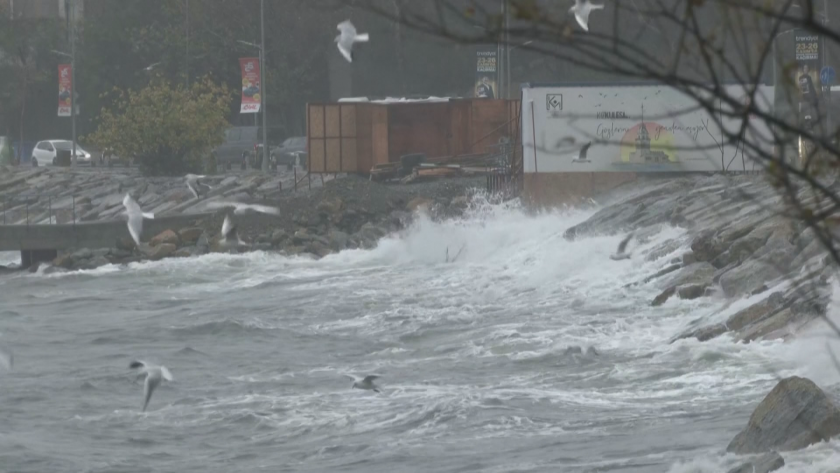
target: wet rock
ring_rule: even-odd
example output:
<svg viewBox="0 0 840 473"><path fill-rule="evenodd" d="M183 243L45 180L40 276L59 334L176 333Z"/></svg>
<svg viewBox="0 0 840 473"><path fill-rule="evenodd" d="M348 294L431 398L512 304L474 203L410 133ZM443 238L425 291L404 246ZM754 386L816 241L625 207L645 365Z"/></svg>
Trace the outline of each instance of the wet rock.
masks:
<svg viewBox="0 0 840 473"><path fill-rule="evenodd" d="M73 266L74 260L72 254L65 254L61 255L54 259L53 266L65 269L69 269Z"/></svg>
<svg viewBox="0 0 840 473"><path fill-rule="evenodd" d="M178 234L171 230L167 229L162 232L154 237L150 241L150 246L154 247L158 246L162 244L169 244L173 245L177 247L180 241Z"/></svg>
<svg viewBox="0 0 840 473"><path fill-rule="evenodd" d="M730 330L738 331L747 326L763 319L781 308L784 302L784 299L780 291L772 294L767 298L730 316L726 323Z"/></svg>
<svg viewBox="0 0 840 473"><path fill-rule="evenodd" d="M177 246L173 244L169 243L161 243L158 245L153 247L146 253L148 258L153 261L157 261L172 255L177 250Z"/></svg>
<svg viewBox="0 0 840 473"><path fill-rule="evenodd" d="M410 212L423 211L428 212L434 204L434 201L428 198L424 197L417 197L408 202L406 206L406 210Z"/></svg>
<svg viewBox="0 0 840 473"><path fill-rule="evenodd" d="M727 447L728 452L739 454L762 453L772 451L789 451L802 449L840 434L840 411L819 387L809 379L794 376L781 380L759 405L750 417L747 427L735 437Z"/></svg>
<svg viewBox="0 0 840 473"><path fill-rule="evenodd" d="M689 284L687 285L679 286L677 289L678 298L686 300L691 300L699 298L705 296L705 290L707 286L702 284Z"/></svg>
<svg viewBox="0 0 840 473"><path fill-rule="evenodd" d="M672 264L659 271L645 278L641 282L641 284L645 284L656 279L673 272L678 270L682 267L680 264ZM625 286L625 287L629 287L640 283L632 283Z"/></svg>
<svg viewBox="0 0 840 473"><path fill-rule="evenodd" d="M791 309L787 308L777 312L772 315L753 324L748 326L738 334L739 337L742 342L750 342L760 338L763 339L782 338L785 336L780 332L791 324L794 315ZM776 337L771 336L774 332L778 333Z"/></svg>
<svg viewBox="0 0 840 473"><path fill-rule="evenodd" d="M270 241L271 244L276 247L282 245L288 238L288 234L283 230L276 230L271 234Z"/></svg>
<svg viewBox="0 0 840 473"><path fill-rule="evenodd" d="M189 228L185 228L179 231L178 235L181 241L186 245L194 245L198 240L203 233L203 229L198 227L191 227Z"/></svg>
<svg viewBox="0 0 840 473"><path fill-rule="evenodd" d="M111 254L111 249L107 248L102 248L98 249L92 250L92 257L106 257Z"/></svg>
<svg viewBox="0 0 840 473"><path fill-rule="evenodd" d="M332 216L338 214L344 207L344 203L342 199L336 197L334 198L329 198L325 199L318 203L316 207L316 211L320 213L325 215Z"/></svg>
<svg viewBox="0 0 840 473"><path fill-rule="evenodd" d="M304 228L295 232L292 239L293 243L297 245L302 245L307 243L313 239L313 236L306 231Z"/></svg>
<svg viewBox="0 0 840 473"><path fill-rule="evenodd" d="M668 299L676 293L676 286L671 286L658 295L654 299L651 303L651 306L660 306L665 303Z"/></svg>
<svg viewBox="0 0 840 473"><path fill-rule="evenodd" d="M721 275L719 282L726 296L731 297L750 293L765 284L786 274L790 268L789 264L795 256L791 247L775 250L759 258L746 261Z"/></svg>
<svg viewBox="0 0 840 473"><path fill-rule="evenodd" d="M677 340L689 338L695 338L701 342L707 341L717 337L727 332L728 330L725 324L720 323L690 331L679 336L675 339Z"/></svg>
<svg viewBox="0 0 840 473"><path fill-rule="evenodd" d="M194 256L194 247L183 247L178 249L170 256L173 257L189 257Z"/></svg>
<svg viewBox="0 0 840 473"><path fill-rule="evenodd" d="M129 237L122 237L117 239L116 244L116 248L120 250L132 252L136 249L136 245L133 239Z"/></svg>
<svg viewBox="0 0 840 473"><path fill-rule="evenodd" d="M329 247L325 245L319 241L312 241L305 246L305 251L314 254L320 258L332 253Z"/></svg>
<svg viewBox="0 0 840 473"><path fill-rule="evenodd" d="M84 248L76 251L72 256L73 260L78 261L89 259L93 257L93 253L90 249Z"/></svg>
<svg viewBox="0 0 840 473"><path fill-rule="evenodd" d="M332 229L328 235L329 245L332 249L336 251L340 251L348 247L349 241L349 235L339 230Z"/></svg>
<svg viewBox="0 0 840 473"><path fill-rule="evenodd" d="M712 279L715 269L709 262L699 262L681 268L673 273L664 278L659 282L657 282L657 286L661 288L665 288L673 286L678 286L696 284L707 286L711 284Z"/></svg>
<svg viewBox="0 0 840 473"><path fill-rule="evenodd" d="M682 265L687 266L696 263L697 261L696 257L693 252L690 251L685 253L682 256Z"/></svg>
<svg viewBox="0 0 840 473"><path fill-rule="evenodd" d="M743 464L728 471L728 473L769 473L782 468L785 464L784 460L777 452L769 452L749 462Z"/></svg>
<svg viewBox="0 0 840 473"><path fill-rule="evenodd" d="M198 252L201 254L207 253L209 251L210 245L209 239L206 233L202 233L196 243L195 246Z"/></svg>
<svg viewBox="0 0 840 473"><path fill-rule="evenodd" d="M98 268L112 263L110 260L103 256L94 256L93 258L78 261L74 264L73 269L84 270L89 270Z"/></svg>
<svg viewBox="0 0 840 473"><path fill-rule="evenodd" d="M720 240L715 237L716 233L714 230L704 230L691 242L691 249L695 256L697 261L706 262L712 261L714 259L725 250L725 244Z"/></svg>

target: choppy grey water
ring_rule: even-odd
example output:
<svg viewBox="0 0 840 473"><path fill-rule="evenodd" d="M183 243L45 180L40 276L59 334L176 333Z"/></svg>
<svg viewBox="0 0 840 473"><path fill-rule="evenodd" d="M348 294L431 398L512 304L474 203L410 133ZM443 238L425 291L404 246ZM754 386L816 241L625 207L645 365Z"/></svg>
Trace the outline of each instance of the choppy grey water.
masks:
<svg viewBox="0 0 840 473"><path fill-rule="evenodd" d="M724 338L705 343L668 341L694 319L725 317L752 301L677 301L651 309L655 287L622 288L661 267L677 253L646 262L643 252L666 239L684 237L680 229L666 229L637 248L632 259L618 262L607 259L622 236L565 241L561 232L588 216L583 213L525 216L514 208L486 207L465 221L436 224L423 219L403 234L383 240L374 251L346 251L318 261L267 254L215 255L66 274L18 274L0 277L0 343L16 351L15 369L0 373L0 472L249 472L262 471L607 472L719 472L738 460L723 453L728 441L744 426L753 408L775 383L774 375L807 374L824 386L838 383L827 359L809 343L737 345ZM142 386L127 369L134 358L165 364L176 378L156 391L146 413L142 413ZM835 472L840 456L829 447L821 446L787 456L785 471ZM383 394L351 389L350 375L380 374ZM443 263L446 246L453 253L466 242L466 249L455 263Z"/></svg>

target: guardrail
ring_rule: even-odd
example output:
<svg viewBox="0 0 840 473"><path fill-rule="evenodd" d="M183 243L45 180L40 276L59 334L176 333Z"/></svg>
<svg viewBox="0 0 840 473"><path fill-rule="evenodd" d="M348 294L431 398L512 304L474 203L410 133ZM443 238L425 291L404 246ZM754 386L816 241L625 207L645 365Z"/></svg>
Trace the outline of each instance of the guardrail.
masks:
<svg viewBox="0 0 840 473"><path fill-rule="evenodd" d="M77 216L76 195L69 196L58 193L48 193L46 194L29 194L14 196L0 196L0 224L4 225L21 224L27 225L69 223L75 224L78 220ZM70 198L70 207L62 206L54 210L52 203ZM70 218L63 222L59 221L58 211L68 212ZM42 205L42 199L46 199L46 206ZM18 218L19 213L22 218Z"/></svg>

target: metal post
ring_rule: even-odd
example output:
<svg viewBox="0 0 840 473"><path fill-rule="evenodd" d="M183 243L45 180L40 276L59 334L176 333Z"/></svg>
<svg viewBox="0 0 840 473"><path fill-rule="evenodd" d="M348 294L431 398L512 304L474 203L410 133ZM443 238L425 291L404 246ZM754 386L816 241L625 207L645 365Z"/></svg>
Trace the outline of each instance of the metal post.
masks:
<svg viewBox="0 0 840 473"><path fill-rule="evenodd" d="M52 217L51 200L51 196L48 196L48 214L49 224L52 224Z"/></svg>
<svg viewBox="0 0 840 473"><path fill-rule="evenodd" d="M189 27L190 23L189 10L189 0L185 0L186 8L186 44L185 67L185 77L186 75L185 83L187 88L189 88Z"/></svg>
<svg viewBox="0 0 840 473"><path fill-rule="evenodd" d="M75 55L75 50L76 9L77 5L73 1L71 8L72 16L70 29L71 39L71 74L71 116L72 138L72 150L71 165L77 166L76 147L76 111L78 106L76 102L75 92L76 80L77 76L76 72Z"/></svg>
<svg viewBox="0 0 840 473"><path fill-rule="evenodd" d="M505 63L506 76L505 81L505 90L504 99L510 99L510 84L511 72L510 65L511 51L509 29L509 10L506 2L504 2L504 13L505 35L505 47L506 55L504 63Z"/></svg>
<svg viewBox="0 0 840 473"><path fill-rule="evenodd" d="M266 108L267 103L266 96L266 83L265 79L266 75L265 62L265 41L264 18L264 0L261 0L261 15L260 19L261 23L261 41L260 56L261 62L260 66L261 70L261 85L260 89L261 100L261 104L263 112L263 148L262 171L266 173L268 172L268 164L269 150L267 144L267 112Z"/></svg>
<svg viewBox="0 0 840 473"><path fill-rule="evenodd" d="M72 208L73 224L75 228L76 221L75 202L75 195L73 195L72 198L73 206Z"/></svg>
<svg viewBox="0 0 840 473"><path fill-rule="evenodd" d="M296 193L297 189L297 165L295 164L293 168L294 170L294 183L295 181L294 190Z"/></svg>

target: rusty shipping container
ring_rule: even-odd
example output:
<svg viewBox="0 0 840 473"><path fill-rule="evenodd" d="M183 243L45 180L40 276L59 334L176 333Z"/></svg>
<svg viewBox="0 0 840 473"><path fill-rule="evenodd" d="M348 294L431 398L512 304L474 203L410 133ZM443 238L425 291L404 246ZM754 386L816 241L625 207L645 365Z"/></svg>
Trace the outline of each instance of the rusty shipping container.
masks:
<svg viewBox="0 0 840 473"><path fill-rule="evenodd" d="M462 155L483 153L504 137L518 143L519 137L519 100L451 99L447 101L432 102L428 101L379 103L365 102L307 103L308 170L312 173L368 173L374 165L399 161L400 156L413 153L424 153L431 160Z"/></svg>

